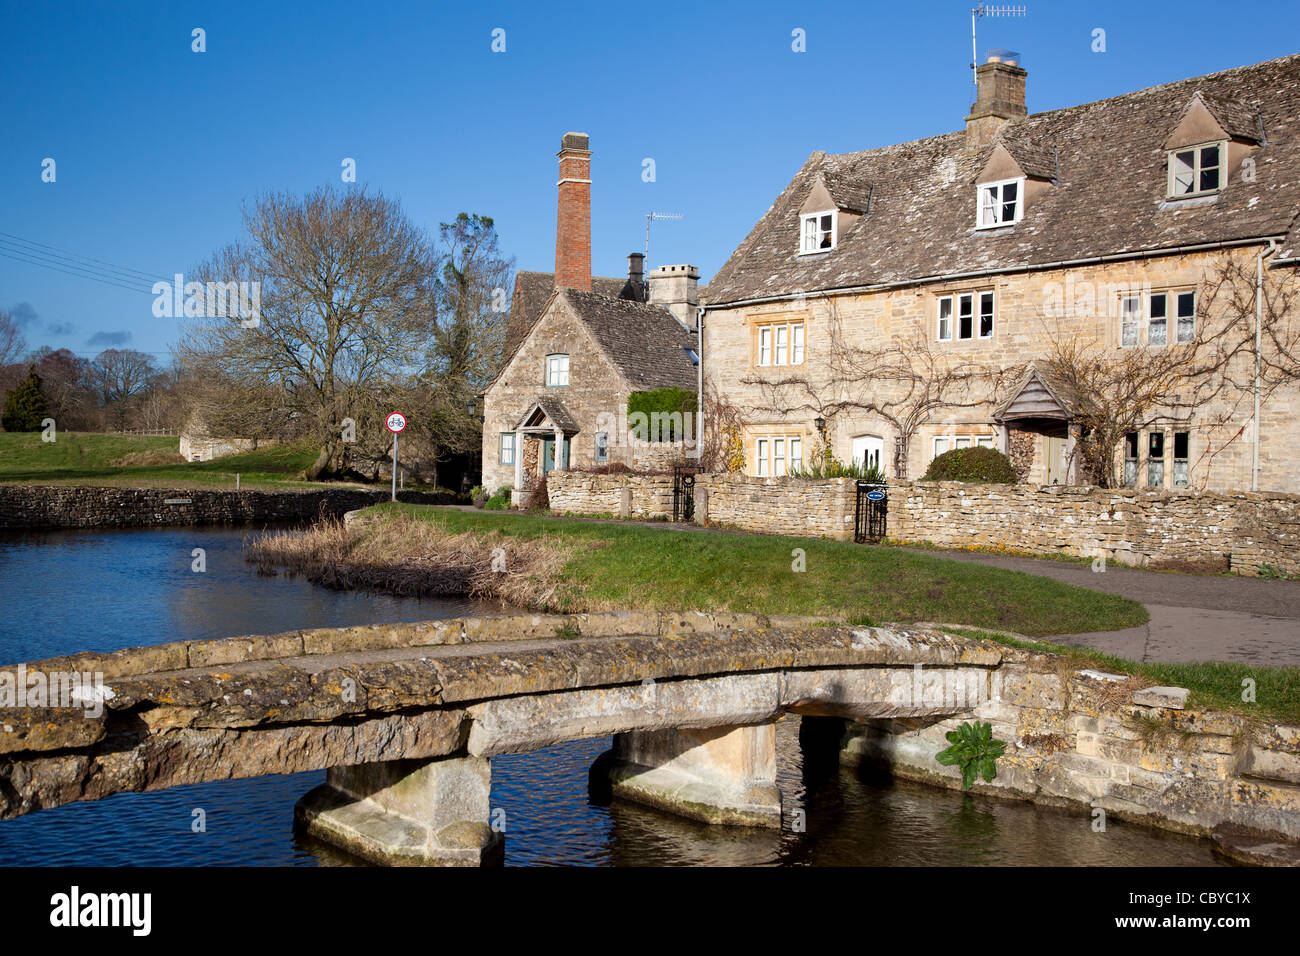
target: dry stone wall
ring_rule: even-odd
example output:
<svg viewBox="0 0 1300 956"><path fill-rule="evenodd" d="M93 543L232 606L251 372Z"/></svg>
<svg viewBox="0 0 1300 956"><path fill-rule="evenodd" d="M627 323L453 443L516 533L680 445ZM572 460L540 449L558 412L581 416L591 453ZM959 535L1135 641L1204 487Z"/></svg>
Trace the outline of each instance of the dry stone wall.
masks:
<svg viewBox="0 0 1300 956"><path fill-rule="evenodd" d="M310 521L322 516L336 516L388 500L390 492L355 489L332 489L297 491L242 491L207 489L169 489L63 486L0 485L0 528L9 529L174 526ZM457 500L451 494L407 492L397 494L400 501L423 504L452 504Z"/></svg>
<svg viewBox="0 0 1300 956"><path fill-rule="evenodd" d="M901 481L889 485L888 537L894 540L957 548L979 547L1033 553L1099 557L1133 565L1192 565L1230 569L1245 576L1266 573L1300 575L1300 495L1155 491L1077 487ZM712 474L696 476L697 520L754 532L852 539L856 482L850 479L755 478L747 476ZM672 479L668 476L604 475L553 472L550 476L551 508L560 513L600 513L661 519L672 514Z"/></svg>

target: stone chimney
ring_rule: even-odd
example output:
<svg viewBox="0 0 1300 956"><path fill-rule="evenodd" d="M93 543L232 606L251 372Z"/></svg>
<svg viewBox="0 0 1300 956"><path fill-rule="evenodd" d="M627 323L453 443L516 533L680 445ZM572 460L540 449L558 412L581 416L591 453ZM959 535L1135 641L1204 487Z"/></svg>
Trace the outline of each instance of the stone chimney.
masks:
<svg viewBox="0 0 1300 956"><path fill-rule="evenodd" d="M588 134L571 132L563 136L559 153L558 206L556 239L555 286L591 291L590 155Z"/></svg>
<svg viewBox="0 0 1300 956"><path fill-rule="evenodd" d="M697 289L699 274L697 267L683 264L662 266L649 274L649 304L666 307L689 329L694 330L696 326L698 299Z"/></svg>
<svg viewBox="0 0 1300 956"><path fill-rule="evenodd" d="M976 147L988 145L1006 123L1027 115L1026 100L1026 71L1014 60L994 55L977 68L977 98L966 121L966 145Z"/></svg>
<svg viewBox="0 0 1300 956"><path fill-rule="evenodd" d="M630 289L636 296L638 301L646 301L646 290L644 276L644 253L633 253L628 255L628 285Z"/></svg>

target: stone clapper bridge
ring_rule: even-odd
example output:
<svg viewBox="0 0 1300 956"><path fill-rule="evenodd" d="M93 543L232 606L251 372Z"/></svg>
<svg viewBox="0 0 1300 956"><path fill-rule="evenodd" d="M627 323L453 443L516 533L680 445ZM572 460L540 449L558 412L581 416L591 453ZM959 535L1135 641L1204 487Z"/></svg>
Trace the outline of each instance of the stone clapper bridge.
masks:
<svg viewBox="0 0 1300 956"><path fill-rule="evenodd" d="M614 733L614 746L593 765L592 781L607 782L612 795L708 823L780 828L782 798L776 784L775 721L784 713L848 718L943 717L968 711L992 694L1004 648L930 631L855 627L811 618L692 612L612 612L574 615L527 614L305 631L82 654L26 664L27 673L103 673L105 703L97 717L86 709L26 708L6 710L0 742L0 819L107 795L218 780L328 769L327 782L300 799L295 816L311 835L377 863L479 865L501 860L504 839L490 819L490 757ZM964 690L950 701L906 693L921 671Z"/></svg>

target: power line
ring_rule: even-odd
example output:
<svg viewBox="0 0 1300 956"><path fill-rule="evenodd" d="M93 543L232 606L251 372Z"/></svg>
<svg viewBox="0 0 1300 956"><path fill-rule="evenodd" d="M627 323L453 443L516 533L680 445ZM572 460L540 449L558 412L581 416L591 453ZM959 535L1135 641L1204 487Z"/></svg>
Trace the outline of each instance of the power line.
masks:
<svg viewBox="0 0 1300 956"><path fill-rule="evenodd" d="M28 246L36 246L58 254L57 258L68 258L79 259L101 266L107 266L109 270L122 273L129 278L141 278L151 282L156 281L158 277L144 271L118 265L110 262L79 254L43 243L0 231L0 236L6 240Z"/></svg>
<svg viewBox="0 0 1300 956"><path fill-rule="evenodd" d="M60 272L72 276L98 282L134 292L153 295L151 291L137 286L129 286L109 278L98 275L72 271L57 264L29 258L25 258L16 253L0 248L0 256Z"/></svg>

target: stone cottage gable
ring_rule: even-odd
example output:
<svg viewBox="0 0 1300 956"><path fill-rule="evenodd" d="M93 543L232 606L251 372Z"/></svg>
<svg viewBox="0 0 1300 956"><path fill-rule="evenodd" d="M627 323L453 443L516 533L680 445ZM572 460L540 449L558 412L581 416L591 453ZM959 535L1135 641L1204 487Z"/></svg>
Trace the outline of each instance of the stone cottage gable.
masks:
<svg viewBox="0 0 1300 956"><path fill-rule="evenodd" d="M524 390L540 394L545 391L545 356L561 353L571 355L570 382L577 382L579 374L590 380L592 362L599 364L601 380L622 383L622 376L616 366L611 363L593 334L567 300L574 290L553 290L528 333L512 352L487 388L487 394Z"/></svg>
<svg viewBox="0 0 1300 956"><path fill-rule="evenodd" d="M834 155L815 151L710 283L710 307L790 293L876 286L979 271L997 272L1119 254L1288 235L1292 256L1296 256L1296 212L1300 205L1300 54L1172 83L1080 106L1010 118L988 145L973 145L965 130L866 151ZM1167 143L1192 110L1204 109L1229 140L1223 191L1208 200L1168 201ZM1030 193L1019 223L992 230L976 230L977 182L999 148L1040 185ZM851 222L830 251L799 255L800 215L814 190L826 190ZM1245 176L1244 159L1253 160L1252 176Z"/></svg>

